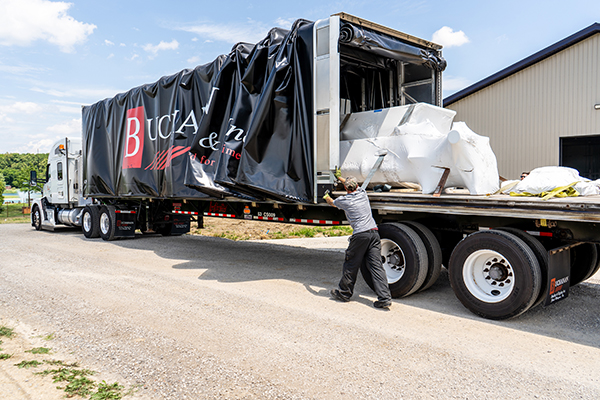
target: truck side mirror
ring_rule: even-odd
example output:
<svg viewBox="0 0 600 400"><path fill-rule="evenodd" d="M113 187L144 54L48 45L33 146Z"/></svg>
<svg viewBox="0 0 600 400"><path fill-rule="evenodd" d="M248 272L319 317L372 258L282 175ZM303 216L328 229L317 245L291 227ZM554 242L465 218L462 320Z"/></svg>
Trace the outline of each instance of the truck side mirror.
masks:
<svg viewBox="0 0 600 400"><path fill-rule="evenodd" d="M37 185L37 175L36 171L30 171L30 181L33 185Z"/></svg>

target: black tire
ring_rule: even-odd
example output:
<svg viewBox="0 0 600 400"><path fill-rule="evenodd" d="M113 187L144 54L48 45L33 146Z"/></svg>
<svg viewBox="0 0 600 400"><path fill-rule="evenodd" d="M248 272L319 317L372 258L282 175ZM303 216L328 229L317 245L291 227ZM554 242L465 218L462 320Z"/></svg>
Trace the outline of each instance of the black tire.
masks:
<svg viewBox="0 0 600 400"><path fill-rule="evenodd" d="M42 228L42 216L41 211L37 205L33 205L33 211L31 216L32 220L32 226L39 232Z"/></svg>
<svg viewBox="0 0 600 400"><path fill-rule="evenodd" d="M592 269L590 271L584 280L586 280L590 278L596 274L600 269L600 257L599 255L599 259L595 267ZM597 251L600 256L600 245L598 244L596 244Z"/></svg>
<svg viewBox="0 0 600 400"><path fill-rule="evenodd" d="M510 233L497 230L476 232L466 237L457 245L452 254L449 265L449 276L451 285L456 296L466 308L475 314L488 319L501 320L518 316L529 309L538 298L541 286L541 270L533 250L522 240Z"/></svg>
<svg viewBox="0 0 600 400"><path fill-rule="evenodd" d="M428 260L428 265L426 277L424 283L418 291L419 292L423 291L429 288L436 282L440 275L442 266L442 251L439 243L434 234L424 225L420 223L411 221L403 221L402 223L415 231L424 243L426 249Z"/></svg>
<svg viewBox="0 0 600 400"><path fill-rule="evenodd" d="M114 240L116 238L114 237L116 226L116 221L115 206L103 206L100 210L99 222L99 226L100 236L103 240L108 241Z"/></svg>
<svg viewBox="0 0 600 400"><path fill-rule="evenodd" d="M396 298L408 296L420 289L427 275L428 265L427 252L423 242L415 231L407 226L397 223L386 223L379 225L379 234L381 239L382 251L382 260L387 277L392 297ZM372 290L374 288L371 274L366 265L361 265L361 272L366 282Z"/></svg>
<svg viewBox="0 0 600 400"><path fill-rule="evenodd" d="M539 240L522 230L510 227L496 228L500 230L511 233L526 243L533 251L538 261L541 273L541 284L540 293L531 308L535 307L543 302L546 297L548 289L548 252Z"/></svg>
<svg viewBox="0 0 600 400"><path fill-rule="evenodd" d="M570 285L571 286L577 285L590 277L593 273L597 272L598 265L600 261L599 258L599 254L597 245L593 243L583 243L570 249L571 262Z"/></svg>
<svg viewBox="0 0 600 400"><path fill-rule="evenodd" d="M158 232L163 236L172 236L172 223L167 223L160 227Z"/></svg>
<svg viewBox="0 0 600 400"><path fill-rule="evenodd" d="M91 206L87 206L83 209L81 217L82 232L86 238L96 238L100 237L99 222L99 207L92 205Z"/></svg>

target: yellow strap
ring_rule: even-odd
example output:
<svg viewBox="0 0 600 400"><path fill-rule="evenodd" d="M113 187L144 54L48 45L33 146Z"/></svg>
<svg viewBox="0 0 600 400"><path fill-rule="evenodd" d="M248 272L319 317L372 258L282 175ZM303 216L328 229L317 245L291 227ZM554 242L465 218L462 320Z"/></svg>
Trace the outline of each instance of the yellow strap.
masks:
<svg viewBox="0 0 600 400"><path fill-rule="evenodd" d="M548 200L554 197L562 198L567 197L574 197L579 196L579 192L572 187L579 182L574 182L568 185L556 188L548 192L543 192L538 194L534 194L526 192L521 193L511 192L510 193L511 196L519 196L540 197L544 200Z"/></svg>

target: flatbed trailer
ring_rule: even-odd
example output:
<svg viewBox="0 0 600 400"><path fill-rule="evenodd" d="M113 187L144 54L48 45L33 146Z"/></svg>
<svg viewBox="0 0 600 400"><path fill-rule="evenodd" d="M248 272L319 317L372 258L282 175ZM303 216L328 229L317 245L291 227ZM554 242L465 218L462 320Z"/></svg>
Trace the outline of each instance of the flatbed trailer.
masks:
<svg viewBox="0 0 600 400"><path fill-rule="evenodd" d="M209 62L82 108L82 137L60 139L50 150L43 197L32 204L31 222L35 229L54 229L60 225L81 227L85 238L110 240L135 237L137 231L146 234L181 235L190 231L190 220L205 216L315 225L344 225L345 214L321 200L327 189L337 196L334 171L341 163L342 130L349 117L361 113L383 114L382 109L403 108L409 116L417 105L441 106L441 76L446 64L439 45L342 13L314 22L299 20L288 30L273 28L264 40L254 45L239 43L229 53ZM393 297L404 297L431 287L445 265L455 294L468 309L485 318L498 319L512 318L539 304L550 304L568 297L568 288L592 276L600 265L599 198L537 199L502 195L482 196L443 193L439 196L393 190L389 192L368 192L382 241L382 258ZM368 269L362 269L366 282L372 284Z"/></svg>
<svg viewBox="0 0 600 400"><path fill-rule="evenodd" d="M465 306L478 315L492 319L504 319L514 317L539 304L549 305L568 297L569 287L587 279L600 270L600 196L555 198L546 201L536 197L517 197L503 194L479 196L465 194L445 193L439 196L403 191L379 192L368 191L374 217L378 224L382 243L382 258L394 298L404 297L428 288L436 281L442 267L448 268L451 283L456 295ZM214 200L188 203L186 208L194 215L317 225L342 225L347 223L341 211L326 205L295 205L283 203L241 202L235 199ZM362 267L362 273L370 286L371 280L368 270ZM339 191L333 191L333 198L346 193Z"/></svg>

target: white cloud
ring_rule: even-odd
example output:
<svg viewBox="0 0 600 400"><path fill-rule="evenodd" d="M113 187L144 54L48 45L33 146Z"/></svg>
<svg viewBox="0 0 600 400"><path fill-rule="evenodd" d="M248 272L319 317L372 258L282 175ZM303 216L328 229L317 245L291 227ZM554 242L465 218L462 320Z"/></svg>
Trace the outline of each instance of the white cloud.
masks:
<svg viewBox="0 0 600 400"><path fill-rule="evenodd" d="M46 0L1 0L0 5L0 45L7 46L27 46L38 40L43 40L58 46L61 51L69 53L74 51L74 46L83 43L97 26L77 21L66 13L72 4L64 2L53 2Z"/></svg>
<svg viewBox="0 0 600 400"><path fill-rule="evenodd" d="M51 126L45 129L49 132L58 134L62 137L69 136L81 136L82 121L80 117L79 119L73 119Z"/></svg>
<svg viewBox="0 0 600 400"><path fill-rule="evenodd" d="M114 42L107 40L105 40L104 43L108 46L113 46L114 44Z"/></svg>
<svg viewBox="0 0 600 400"><path fill-rule="evenodd" d="M21 153L45 153L49 152L51 147L62 135L57 135L53 137L31 141L29 141L26 146L22 146L16 149L16 152Z"/></svg>
<svg viewBox="0 0 600 400"><path fill-rule="evenodd" d="M176 50L179 46L179 44L177 40L173 40L170 42L166 42L162 41L157 45L147 44L141 47L147 52L151 53L151 58L152 58L156 57L159 51L168 50Z"/></svg>
<svg viewBox="0 0 600 400"><path fill-rule="evenodd" d="M444 76L442 82L443 92L455 92L464 89L472 83L469 79L461 77L448 77Z"/></svg>
<svg viewBox="0 0 600 400"><path fill-rule="evenodd" d="M454 32L452 28L444 26L433 34L432 41L443 46L447 48L457 46L455 47L461 46L469 42L469 39L463 31Z"/></svg>
<svg viewBox="0 0 600 400"><path fill-rule="evenodd" d="M198 41L198 38L196 37L192 38L191 40L194 42Z"/></svg>
<svg viewBox="0 0 600 400"><path fill-rule="evenodd" d="M110 59L114 57L114 53L111 53L108 57L107 55L107 59Z"/></svg>
<svg viewBox="0 0 600 400"><path fill-rule="evenodd" d="M292 25L296 20L296 18L286 18L288 19L283 18L279 18L275 21L276 23L276 25L282 28L286 29L290 29L292 26Z"/></svg>
<svg viewBox="0 0 600 400"><path fill-rule="evenodd" d="M122 47L126 47L126 44L124 43L120 43L121 48Z"/></svg>
<svg viewBox="0 0 600 400"><path fill-rule="evenodd" d="M41 106L36 103L30 102L13 102L15 103L4 105L0 105L0 122L12 123L16 120L13 117L17 114L33 114L39 112L43 109Z"/></svg>
<svg viewBox="0 0 600 400"><path fill-rule="evenodd" d="M199 63L200 61L200 57L198 56L194 56L188 59L187 60L188 64L192 64L195 65Z"/></svg>
<svg viewBox="0 0 600 400"><path fill-rule="evenodd" d="M247 24L202 24L179 28L178 29L198 35L207 42L212 41L220 41L232 44L243 42L255 43L263 39L269 29L257 22L249 20Z"/></svg>

